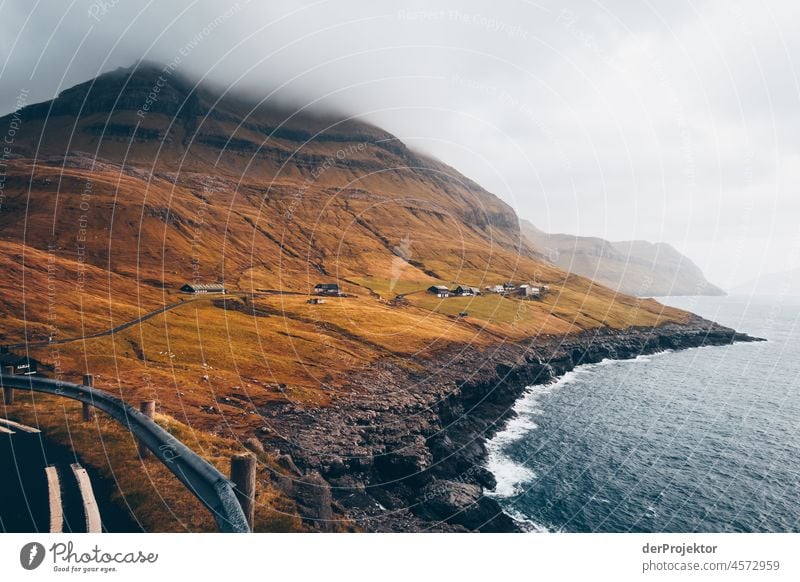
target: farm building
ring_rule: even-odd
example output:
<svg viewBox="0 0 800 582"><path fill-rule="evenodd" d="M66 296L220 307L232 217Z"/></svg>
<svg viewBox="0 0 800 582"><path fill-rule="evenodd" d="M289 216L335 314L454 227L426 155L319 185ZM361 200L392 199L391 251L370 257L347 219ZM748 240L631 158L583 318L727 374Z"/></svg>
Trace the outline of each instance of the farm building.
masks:
<svg viewBox="0 0 800 582"><path fill-rule="evenodd" d="M444 298L448 297L450 293L448 286L438 285L433 285L427 289L428 292L436 295L437 297Z"/></svg>
<svg viewBox="0 0 800 582"><path fill-rule="evenodd" d="M314 294L319 295L328 295L337 296L341 295L341 293L339 285L335 283L318 283L314 288Z"/></svg>
<svg viewBox="0 0 800 582"><path fill-rule="evenodd" d="M14 367L14 375L36 375L38 363L34 360L25 356L21 356L10 353L4 350L0 355L0 365L1 367L4 374L8 366Z"/></svg>
<svg viewBox="0 0 800 582"><path fill-rule="evenodd" d="M459 285L451 291L451 294L457 296L473 296L480 295L480 288L472 287L464 285Z"/></svg>
<svg viewBox="0 0 800 582"><path fill-rule="evenodd" d="M187 283L180 288L181 292L194 294L217 293L226 293L226 290L223 284L219 283L211 283L207 284L201 283Z"/></svg>
<svg viewBox="0 0 800 582"><path fill-rule="evenodd" d="M485 289L487 292L492 293L501 294L505 292L505 289L503 285L489 285L491 286L486 286Z"/></svg>
<svg viewBox="0 0 800 582"><path fill-rule="evenodd" d="M541 293L541 289L535 286L527 284L523 284L518 287L517 291L521 296L526 297L538 297Z"/></svg>
<svg viewBox="0 0 800 582"><path fill-rule="evenodd" d="M310 304L317 305L321 304L325 304L325 299L320 297L313 297L308 300L309 305Z"/></svg>

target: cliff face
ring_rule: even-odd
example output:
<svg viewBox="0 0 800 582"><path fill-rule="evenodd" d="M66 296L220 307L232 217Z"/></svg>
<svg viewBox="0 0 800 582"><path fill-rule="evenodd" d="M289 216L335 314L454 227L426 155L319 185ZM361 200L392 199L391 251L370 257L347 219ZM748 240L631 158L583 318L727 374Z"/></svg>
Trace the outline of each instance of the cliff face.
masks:
<svg viewBox="0 0 800 582"><path fill-rule="evenodd" d="M664 350L728 344L753 338L697 317L687 324L618 331L603 329L526 344L508 344L488 352L476 349L441 352L419 373L411 374L402 368L387 366L366 370L351 377L359 396L336 407L318 411L312 416L291 406L267 411L281 437L268 442L287 451L286 440L293 444L288 450L302 469L320 473L332 487L335 498L359 527L372 531L516 531L517 526L484 491L494 489L495 477L485 469L487 451L485 444L513 414L513 405L531 385L548 383L579 365L595 363L607 358L627 359Z"/></svg>
<svg viewBox="0 0 800 582"><path fill-rule="evenodd" d="M597 237L584 237L562 234L549 234L540 230L528 221L522 220L520 224L522 233L538 253L560 268L591 279L622 293L638 296L702 295L725 295L724 291L707 281L701 270L688 258L666 243L652 243L645 241L629 241L611 242Z"/></svg>

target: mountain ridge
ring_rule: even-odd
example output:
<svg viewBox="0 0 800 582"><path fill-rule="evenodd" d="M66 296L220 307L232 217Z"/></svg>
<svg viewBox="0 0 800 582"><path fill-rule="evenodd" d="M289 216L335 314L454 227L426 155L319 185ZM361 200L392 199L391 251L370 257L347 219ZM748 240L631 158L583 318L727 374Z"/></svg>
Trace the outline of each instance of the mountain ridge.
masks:
<svg viewBox="0 0 800 582"><path fill-rule="evenodd" d="M701 270L688 258L668 243L637 240L612 242L601 238L544 232L526 220L520 220L522 234L542 256L563 269L589 278L620 292L636 296L705 295L725 295L723 290L707 281Z"/></svg>

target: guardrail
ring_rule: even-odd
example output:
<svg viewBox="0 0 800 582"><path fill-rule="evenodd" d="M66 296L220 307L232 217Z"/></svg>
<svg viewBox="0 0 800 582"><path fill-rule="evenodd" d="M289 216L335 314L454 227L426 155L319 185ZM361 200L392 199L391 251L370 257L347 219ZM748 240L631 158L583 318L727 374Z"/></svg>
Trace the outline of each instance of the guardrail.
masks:
<svg viewBox="0 0 800 582"><path fill-rule="evenodd" d="M233 484L218 470L149 418L116 396L93 387L45 378L2 374L0 378L0 384L4 388L34 391L66 397L93 406L106 413L129 429L134 436L143 444L211 511L221 532L234 532L245 533L250 531L250 527L235 493Z"/></svg>

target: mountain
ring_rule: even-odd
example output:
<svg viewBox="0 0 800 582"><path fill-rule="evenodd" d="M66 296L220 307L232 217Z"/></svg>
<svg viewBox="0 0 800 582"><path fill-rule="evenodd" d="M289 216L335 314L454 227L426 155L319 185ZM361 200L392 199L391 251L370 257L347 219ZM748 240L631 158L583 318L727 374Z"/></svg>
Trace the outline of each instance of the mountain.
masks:
<svg viewBox="0 0 800 582"><path fill-rule="evenodd" d="M611 242L601 238L545 233L526 220L521 220L520 224L522 233L538 252L553 264L565 270L594 280L601 284L625 294L644 297L679 295L725 295L723 290L707 281L699 267L667 243L652 243L640 240L632 241Z"/></svg>
<svg viewBox="0 0 800 582"><path fill-rule="evenodd" d="M658 349L709 336L692 327L699 319L686 312L618 293L543 260L521 235L517 216L509 206L451 167L410 149L392 134L358 119L290 108L195 82L155 63L141 63L71 87L49 102L31 105L0 119L0 129L13 128L13 142L4 154L0 225L0 306L1 343L22 345L51 375L76 380L89 371L98 383L131 401L156 398L162 416L190 426L183 432L195 446L215 452L253 438L282 477L260 476L274 487L273 501L286 494L307 511L329 505L290 483L338 483L352 516L365 508L406 506L394 529L414 528L409 505L419 489L386 489L406 471L446 454L452 467L459 452L447 453L452 438L434 450L428 440L449 415L468 413L506 380L518 388L534 379L512 371L521 364L548 369L530 349L570 336L588 342L593 360L614 353L608 346L633 326L643 339L620 353ZM548 285L551 291L533 301L493 294L442 299L424 291L433 284L484 287L510 281ZM186 282L226 284L228 295L188 296L179 290ZM338 283L344 295L311 304L309 294L317 283ZM37 414L59 421L62 404L37 397ZM487 414L504 419L510 404L501 399ZM694 335L675 344L669 336L679 328ZM582 360L577 346L561 358L565 363ZM152 499L134 478L135 499ZM468 390L478 370L487 382ZM591 332L607 334L601 343L592 343ZM463 403L449 395L470 392ZM479 454L482 445L459 447ZM501 389L506 400L516 393Z"/></svg>
<svg viewBox="0 0 800 582"><path fill-rule="evenodd" d="M466 282L476 287L511 279L555 284L561 292L553 309L543 306L538 316L554 330L598 326L624 316L630 300L566 274L538 258L521 239L517 218L510 207L452 168L413 151L389 133L364 122L304 112L224 94L146 62L130 69L119 69L65 91L52 101L30 106L0 120L3 127L20 118L6 175L0 226L6 271L14 275L1 284L8 316L1 331L11 338L24 329L31 340L50 337L51 317L41 299L46 288L56 286L58 308L69 307L70 317L57 322L61 334L93 330L159 305L187 281L224 281L230 289L244 291L267 289L305 293L319 280L336 280L355 294L371 291L379 295L436 281ZM578 297L588 294L604 303L597 313L573 311ZM663 308L656 305L644 324L656 322ZM19 295L18 282L22 281L28 294Z"/></svg>

